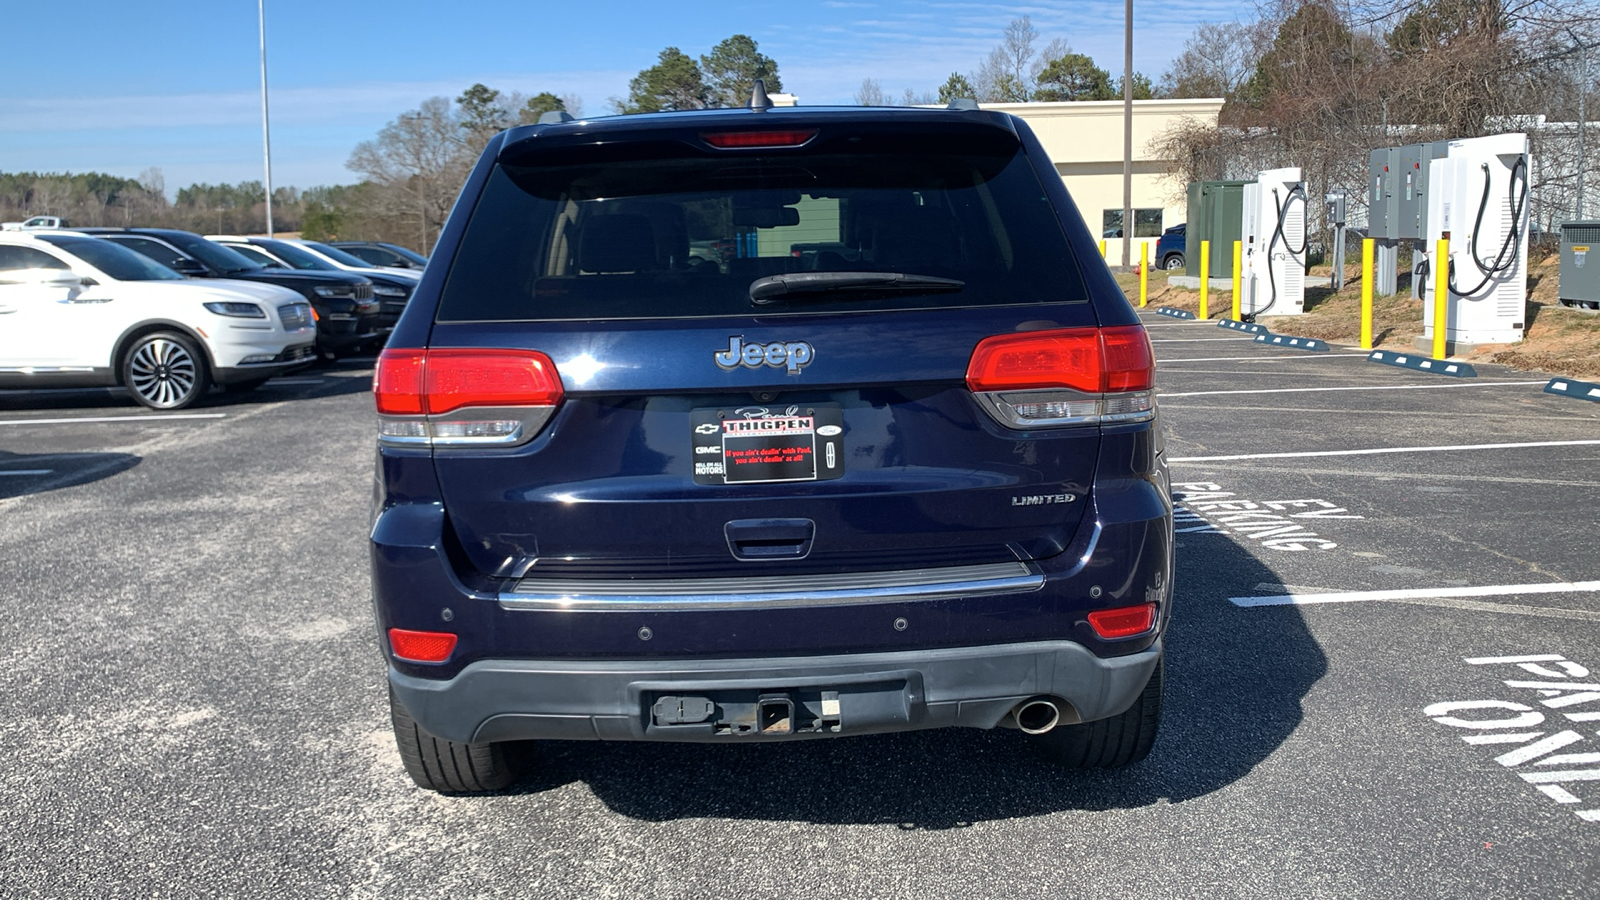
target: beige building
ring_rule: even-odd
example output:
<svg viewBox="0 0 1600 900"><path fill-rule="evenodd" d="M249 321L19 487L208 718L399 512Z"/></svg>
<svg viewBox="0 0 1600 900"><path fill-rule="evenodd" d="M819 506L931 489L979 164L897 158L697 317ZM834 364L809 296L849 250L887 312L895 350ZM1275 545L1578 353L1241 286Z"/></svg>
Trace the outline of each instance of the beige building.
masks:
<svg viewBox="0 0 1600 900"><path fill-rule="evenodd" d="M1123 240L1113 237L1120 231L1123 201L1123 101L986 104L982 108L1005 111L1024 119L1039 138L1093 233L1106 236L1108 260L1120 265ZM1137 265L1141 243L1153 245L1163 229L1186 221L1185 185L1166 174L1171 161L1155 156L1151 145L1160 134L1186 119L1215 127L1223 99L1141 100L1133 102L1132 204L1135 216L1131 260Z"/></svg>

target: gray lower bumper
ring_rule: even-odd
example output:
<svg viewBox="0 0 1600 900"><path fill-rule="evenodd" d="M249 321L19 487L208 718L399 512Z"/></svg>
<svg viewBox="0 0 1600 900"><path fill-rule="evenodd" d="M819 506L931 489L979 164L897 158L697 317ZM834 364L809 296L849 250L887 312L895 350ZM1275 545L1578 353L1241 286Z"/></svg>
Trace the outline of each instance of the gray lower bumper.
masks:
<svg viewBox="0 0 1600 900"><path fill-rule="evenodd" d="M1161 643L1129 656L1101 659L1071 641L802 658L659 661L488 660L471 664L451 680L431 680L388 671L396 697L427 732L453 741L478 742L536 739L706 741L782 739L896 731L951 726L994 728L1022 700L1045 694L1066 700L1063 722L1090 721L1116 715L1132 705L1162 655ZM748 709L779 708L789 703L794 713L788 730L740 729ZM663 715L665 708L706 710L700 721L691 714Z"/></svg>

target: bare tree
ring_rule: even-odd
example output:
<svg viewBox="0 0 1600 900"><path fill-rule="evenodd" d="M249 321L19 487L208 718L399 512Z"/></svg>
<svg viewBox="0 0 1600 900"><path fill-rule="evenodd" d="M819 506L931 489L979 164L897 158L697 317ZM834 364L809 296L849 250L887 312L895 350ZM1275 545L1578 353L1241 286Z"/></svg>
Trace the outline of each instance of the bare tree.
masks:
<svg viewBox="0 0 1600 900"><path fill-rule="evenodd" d="M862 106L882 106L889 105L886 96L879 82L871 78L865 78L855 94L856 104Z"/></svg>
<svg viewBox="0 0 1600 900"><path fill-rule="evenodd" d="M1001 44L995 47L979 69L979 89L982 93L986 86L999 102L1025 102L1032 97L1034 70L1034 44L1038 37L1038 32L1027 15L1011 21L1004 31Z"/></svg>
<svg viewBox="0 0 1600 900"><path fill-rule="evenodd" d="M403 207L414 216L424 253L443 223L472 161L463 138L461 121L446 97L433 97L416 109L403 114L380 131L378 138L357 145L346 166L377 186L375 212L397 212Z"/></svg>
<svg viewBox="0 0 1600 900"><path fill-rule="evenodd" d="M1249 78L1263 53L1260 24L1244 25L1236 21L1228 24L1201 24L1186 42L1182 51L1163 75L1157 89L1159 96L1174 98L1232 98Z"/></svg>

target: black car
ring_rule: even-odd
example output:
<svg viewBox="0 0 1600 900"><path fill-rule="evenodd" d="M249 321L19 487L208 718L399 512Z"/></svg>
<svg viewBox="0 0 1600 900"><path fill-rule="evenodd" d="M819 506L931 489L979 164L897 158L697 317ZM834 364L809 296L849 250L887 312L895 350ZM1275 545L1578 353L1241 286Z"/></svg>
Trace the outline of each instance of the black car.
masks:
<svg viewBox="0 0 1600 900"><path fill-rule="evenodd" d="M233 250L248 258L268 266L315 272L345 272L338 267L292 242L271 238L228 235L208 235L207 239ZM373 282L373 291L380 304L377 326L380 335L379 342L391 332L404 309L417 283L416 276L408 274L387 275L370 272L360 275Z"/></svg>
<svg viewBox="0 0 1600 900"><path fill-rule="evenodd" d="M1171 271L1182 270L1185 266L1186 240L1186 222L1166 228L1158 240L1154 250L1154 257L1159 268Z"/></svg>
<svg viewBox="0 0 1600 900"><path fill-rule="evenodd" d="M1155 362L1150 342L1046 153L1023 119L955 104L949 109L762 107L622 116L517 127L492 139L466 183L418 289L378 362L374 381L380 461L370 540L373 594L399 756L417 785L444 791L495 790L512 780L510 743L531 740L682 741L733 744L830 738L946 726L1019 729L1066 766L1124 766L1150 752L1161 711L1163 640L1173 600L1173 504L1154 398Z"/></svg>
<svg viewBox="0 0 1600 900"><path fill-rule="evenodd" d="M407 248L392 243L359 241L331 241L330 245L343 250L375 266L408 269L423 269L427 262L427 258Z"/></svg>
<svg viewBox="0 0 1600 900"><path fill-rule="evenodd" d="M172 229L148 228L85 228L76 230L121 244L189 277L213 277L274 284L294 290L308 299L318 319L317 351L325 357L354 352L381 339L378 329L380 310L370 279L342 272L305 272L266 266L193 233Z"/></svg>

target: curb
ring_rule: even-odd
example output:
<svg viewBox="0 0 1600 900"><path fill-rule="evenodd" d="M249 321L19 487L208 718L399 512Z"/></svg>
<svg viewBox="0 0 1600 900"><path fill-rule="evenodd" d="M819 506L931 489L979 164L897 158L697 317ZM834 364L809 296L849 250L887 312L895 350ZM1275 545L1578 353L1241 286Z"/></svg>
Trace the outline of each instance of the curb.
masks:
<svg viewBox="0 0 1600 900"><path fill-rule="evenodd" d="M1474 367L1467 363L1461 363L1435 359L1415 354L1398 354L1391 351L1375 350L1367 357L1367 361L1414 370L1455 377L1478 377Z"/></svg>
<svg viewBox="0 0 1600 900"><path fill-rule="evenodd" d="M1269 333L1261 333L1254 339L1254 343L1297 348L1302 350L1326 352L1331 349L1326 342L1316 339L1292 337L1284 335L1276 335Z"/></svg>
<svg viewBox="0 0 1600 900"><path fill-rule="evenodd" d="M1585 382L1564 378L1553 378L1544 388L1542 392L1600 403L1600 384Z"/></svg>
<svg viewBox="0 0 1600 900"><path fill-rule="evenodd" d="M1196 314L1183 310L1170 307L1160 307L1155 310L1157 314L1180 319L1187 319L1192 320L1197 318Z"/></svg>
<svg viewBox="0 0 1600 900"><path fill-rule="evenodd" d="M1257 334L1269 334L1270 332L1265 327L1258 324L1239 322L1227 319L1217 320L1217 326L1221 328L1247 332Z"/></svg>

